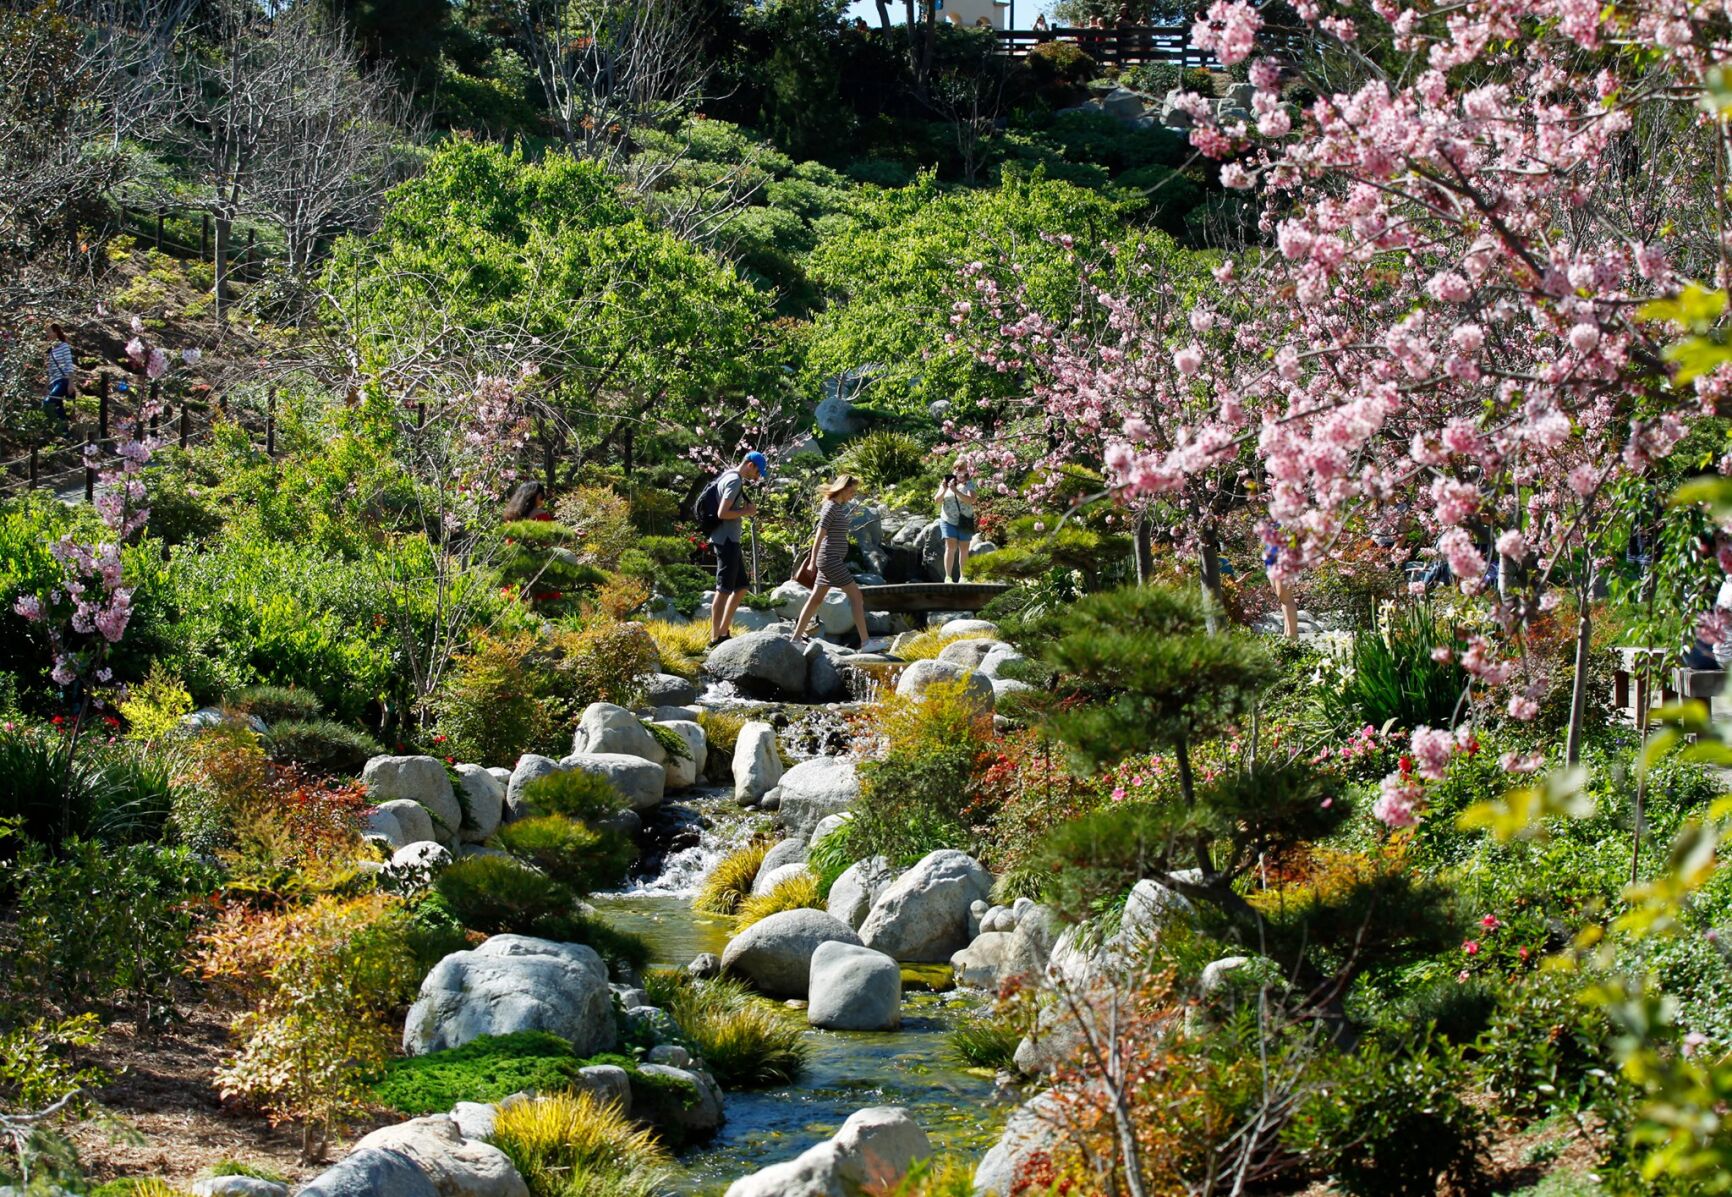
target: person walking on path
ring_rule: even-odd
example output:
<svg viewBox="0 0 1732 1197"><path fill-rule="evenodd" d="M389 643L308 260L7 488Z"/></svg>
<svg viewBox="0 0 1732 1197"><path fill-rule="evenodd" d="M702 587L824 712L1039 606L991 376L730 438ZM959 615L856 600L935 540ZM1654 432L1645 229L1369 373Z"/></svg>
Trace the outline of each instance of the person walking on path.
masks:
<svg viewBox="0 0 1732 1197"><path fill-rule="evenodd" d="M744 485L768 477L768 460L762 452L752 451L745 455L738 466L725 471L712 484L717 490L717 525L708 536L716 555L716 593L712 606L710 647L714 647L729 638L734 615L749 584L742 547L741 520L756 515L757 507L743 498Z"/></svg>
<svg viewBox="0 0 1732 1197"><path fill-rule="evenodd" d="M844 473L820 491L822 503L818 514L816 536L811 552L816 565L816 578L812 592L799 614L794 631L794 641L798 646L805 643L804 632L831 588L840 588L849 599L858 646L864 647L869 639L863 594L846 563L849 543L850 505L859 490L859 479Z"/></svg>
<svg viewBox="0 0 1732 1197"><path fill-rule="evenodd" d="M57 323L50 323L49 328L52 338L49 345L47 364L49 385L42 404L44 413L56 419L63 425L68 421L65 402L73 393L76 368L72 351L62 327Z"/></svg>
<svg viewBox="0 0 1732 1197"><path fill-rule="evenodd" d="M977 488L962 472L946 474L936 496L944 545L944 577L947 582L961 582L968 558L971 539L978 526L974 500Z"/></svg>

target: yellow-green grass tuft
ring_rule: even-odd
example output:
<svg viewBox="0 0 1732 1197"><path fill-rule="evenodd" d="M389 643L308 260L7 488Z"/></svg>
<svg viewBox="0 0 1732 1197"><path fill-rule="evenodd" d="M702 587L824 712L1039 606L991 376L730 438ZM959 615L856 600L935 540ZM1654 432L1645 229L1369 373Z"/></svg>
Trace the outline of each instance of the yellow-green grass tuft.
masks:
<svg viewBox="0 0 1732 1197"><path fill-rule="evenodd" d="M750 892L758 871L771 846L768 841L758 840L736 849L720 860L701 883L692 903L694 910L704 913L733 916Z"/></svg>
<svg viewBox="0 0 1732 1197"><path fill-rule="evenodd" d="M809 870L780 881L765 894L756 896L746 896L739 904L737 911L738 928L742 930L756 922L776 913L805 908L825 909L826 904L820 893L820 879Z"/></svg>
<svg viewBox="0 0 1732 1197"><path fill-rule="evenodd" d="M671 1159L652 1131L639 1128L614 1103L600 1100L594 1094L565 1092L546 1095L500 1108L494 1123L493 1142L510 1158L534 1197L649 1197L662 1191L667 1178L662 1171Z"/></svg>

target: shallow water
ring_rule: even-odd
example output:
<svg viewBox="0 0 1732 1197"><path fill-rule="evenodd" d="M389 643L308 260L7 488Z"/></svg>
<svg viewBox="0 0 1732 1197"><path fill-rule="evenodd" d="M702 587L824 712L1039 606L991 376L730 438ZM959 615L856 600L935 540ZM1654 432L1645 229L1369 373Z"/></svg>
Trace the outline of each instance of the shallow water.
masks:
<svg viewBox="0 0 1732 1197"><path fill-rule="evenodd" d="M946 1057L945 1031L977 1006L979 995L919 993L904 994L902 1030L862 1034L807 1030L812 1051L806 1071L794 1085L759 1091L729 1090L725 1095L726 1121L715 1140L678 1158L678 1184L682 1194L720 1194L736 1178L794 1156L828 1137L857 1109L879 1105L905 1106L942 1154L948 1148L976 1158L996 1138L1011 1107L997 1099L992 1078L962 1069ZM614 926L643 934L654 946L654 965L680 968L699 952L722 952L731 929L730 919L695 914L686 899L662 894L626 894L593 900ZM786 1017L803 1019L803 1012L785 1011Z"/></svg>

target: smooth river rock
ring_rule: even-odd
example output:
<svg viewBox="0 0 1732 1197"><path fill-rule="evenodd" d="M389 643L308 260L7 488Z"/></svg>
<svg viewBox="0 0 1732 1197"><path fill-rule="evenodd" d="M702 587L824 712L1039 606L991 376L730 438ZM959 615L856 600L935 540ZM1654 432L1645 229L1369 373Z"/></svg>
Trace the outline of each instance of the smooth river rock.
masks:
<svg viewBox="0 0 1732 1197"><path fill-rule="evenodd" d="M879 897L859 930L862 943L905 962L948 962L952 955L969 944L969 909L972 902L988 898L993 880L985 868L966 854L949 848L930 853L890 885Z"/></svg>
<svg viewBox="0 0 1732 1197"><path fill-rule="evenodd" d="M661 803L665 792L666 772L662 764L632 755L609 753L578 753L565 758L559 763L566 768L573 768L604 777L623 795L632 811L652 810Z"/></svg>
<svg viewBox="0 0 1732 1197"><path fill-rule="evenodd" d="M808 1020L811 1025L830 1030L869 1031L893 1030L900 1025L901 970L895 959L869 948L833 941L819 944L810 963Z"/></svg>
<svg viewBox="0 0 1732 1197"><path fill-rule="evenodd" d="M765 631L735 637L719 645L709 653L703 668L710 676L733 683L741 692L755 698L800 701L804 696L809 665L802 651L789 636L776 631Z"/></svg>
<svg viewBox="0 0 1732 1197"><path fill-rule="evenodd" d="M455 1121L447 1115L434 1115L382 1128L359 1140L356 1151L375 1149L396 1152L408 1158L433 1184L438 1193L452 1197L528 1197L528 1187L504 1152L488 1143L466 1139Z"/></svg>
<svg viewBox="0 0 1732 1197"><path fill-rule="evenodd" d="M400 756L382 755L369 759L362 772L361 781L375 801L381 804L394 800L406 800L418 803L428 812L434 825L433 839L450 848L457 843L462 823L462 809L456 797L444 763L430 755Z"/></svg>
<svg viewBox="0 0 1732 1197"><path fill-rule="evenodd" d="M775 728L767 722L751 721L742 727L736 740L732 766L736 800L746 805L755 805L779 783L783 775L783 767L777 745Z"/></svg>
<svg viewBox="0 0 1732 1197"><path fill-rule="evenodd" d="M848 811L859 798L860 786L854 762L843 757L820 757L798 763L780 777L781 799L778 818L789 837L808 839L823 819Z"/></svg>
<svg viewBox="0 0 1732 1197"><path fill-rule="evenodd" d="M916 1162L932 1156L931 1142L905 1109L898 1107L871 1107L852 1114L832 1139L814 1146L792 1160L776 1164L734 1182L726 1191L726 1197L860 1197L864 1192L887 1193L894 1190Z"/></svg>
<svg viewBox="0 0 1732 1197"><path fill-rule="evenodd" d="M459 783L458 788L464 816L460 836L463 843L482 844L496 833L503 817L507 783L500 780L493 771L476 764L459 764L454 767Z"/></svg>
<svg viewBox="0 0 1732 1197"><path fill-rule="evenodd" d="M821 910L797 909L773 914L744 929L727 946L722 957L723 973L741 977L769 996L785 998L807 998L812 956L821 944L832 941L861 946L861 939L853 929Z"/></svg>

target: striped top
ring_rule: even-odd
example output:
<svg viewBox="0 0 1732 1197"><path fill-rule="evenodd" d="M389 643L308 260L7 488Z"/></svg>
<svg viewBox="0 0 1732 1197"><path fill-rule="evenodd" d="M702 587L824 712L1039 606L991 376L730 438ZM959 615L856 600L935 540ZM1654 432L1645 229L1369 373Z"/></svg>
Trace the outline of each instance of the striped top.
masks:
<svg viewBox="0 0 1732 1197"><path fill-rule="evenodd" d="M75 370L75 363L70 345L66 341L55 340L49 349L48 360L49 379L51 384L72 378Z"/></svg>

